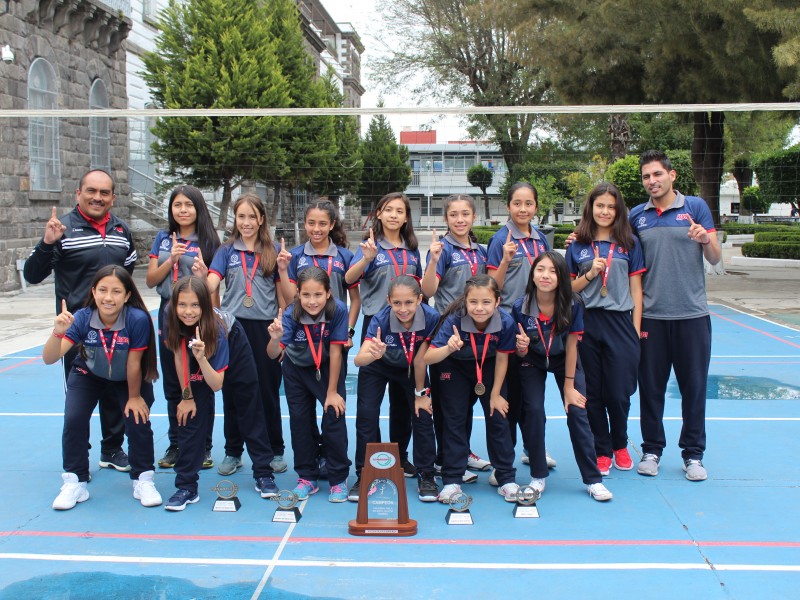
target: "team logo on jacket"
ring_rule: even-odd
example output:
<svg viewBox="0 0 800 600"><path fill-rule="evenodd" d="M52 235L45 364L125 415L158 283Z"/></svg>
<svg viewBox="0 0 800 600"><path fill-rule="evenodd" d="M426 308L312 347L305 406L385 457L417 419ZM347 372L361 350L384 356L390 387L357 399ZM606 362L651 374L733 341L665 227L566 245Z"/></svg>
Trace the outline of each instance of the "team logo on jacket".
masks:
<svg viewBox="0 0 800 600"><path fill-rule="evenodd" d="M643 227L647 224L647 220L645 216L641 216L638 220L638 227Z"/></svg>
<svg viewBox="0 0 800 600"><path fill-rule="evenodd" d="M118 226L114 228L114 232L115 231L119 233L124 233L124 231L122 227L120 226Z"/></svg>
<svg viewBox="0 0 800 600"><path fill-rule="evenodd" d="M579 259L588 259L590 255L589 250L585 248L581 250L579 255Z"/></svg>
<svg viewBox="0 0 800 600"><path fill-rule="evenodd" d="M97 336L98 336L97 332L93 330L90 330L87 334L87 341L91 342L95 342L97 340Z"/></svg>
<svg viewBox="0 0 800 600"><path fill-rule="evenodd" d="M298 330L296 333L295 340L298 341L306 341L306 335L304 330Z"/></svg>
<svg viewBox="0 0 800 600"><path fill-rule="evenodd" d="M160 248L165 249L165 250L170 248L170 239L168 238L166 238L162 240Z"/></svg>
<svg viewBox="0 0 800 600"><path fill-rule="evenodd" d="M394 344L395 339L394 338L392 335L389 335L385 337L385 342L387 345L391 345Z"/></svg>
<svg viewBox="0 0 800 600"><path fill-rule="evenodd" d="M306 257L304 256L303 256L299 259L298 264L298 266L301 267L307 266L308 265L308 261Z"/></svg>
<svg viewBox="0 0 800 600"><path fill-rule="evenodd" d="M533 317L529 317L527 321L526 329L535 329L536 325L535 323L535 319Z"/></svg>
<svg viewBox="0 0 800 600"><path fill-rule="evenodd" d="M450 381L451 379L451 373L449 372L441 372L440 375L440 381Z"/></svg>
<svg viewBox="0 0 800 600"><path fill-rule="evenodd" d="M388 264L388 262L387 258L384 254L380 253L376 255L375 261L376 265L379 265Z"/></svg>
<svg viewBox="0 0 800 600"><path fill-rule="evenodd" d="M240 262L239 254L233 253L230 255L229 264L230 266L234 266L239 264Z"/></svg>
<svg viewBox="0 0 800 600"><path fill-rule="evenodd" d="M688 213L680 213L676 215L676 221L680 221L683 220L688 221L690 217Z"/></svg>
<svg viewBox="0 0 800 600"><path fill-rule="evenodd" d="M455 264L462 262L464 262L464 260L462 256L459 252L453 252L451 258L452 263Z"/></svg>

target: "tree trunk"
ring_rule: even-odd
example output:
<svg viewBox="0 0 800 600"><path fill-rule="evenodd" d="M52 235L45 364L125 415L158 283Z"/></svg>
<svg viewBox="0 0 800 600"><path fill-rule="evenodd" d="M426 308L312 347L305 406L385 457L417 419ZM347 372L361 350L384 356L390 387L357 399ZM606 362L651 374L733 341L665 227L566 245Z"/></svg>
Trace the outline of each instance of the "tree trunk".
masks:
<svg viewBox="0 0 800 600"><path fill-rule="evenodd" d="M735 161L732 173L737 182L740 195L741 195L746 187L752 186L753 178L753 170L748 159L740 159Z"/></svg>
<svg viewBox="0 0 800 600"><path fill-rule="evenodd" d="M485 224L490 224L491 219L490 208L490 201L485 189L483 189L484 208L485 214Z"/></svg>
<svg viewBox="0 0 800 600"><path fill-rule="evenodd" d="M627 116L624 114L611 114L608 130L610 137L610 164L626 156L628 147L631 137L630 127L627 121Z"/></svg>
<svg viewBox="0 0 800 600"><path fill-rule="evenodd" d="M223 179L223 193L220 205L220 212L217 227L219 231L225 231L227 228L227 217L232 197L232 187L229 179Z"/></svg>
<svg viewBox="0 0 800 600"><path fill-rule="evenodd" d="M691 151L693 172L701 191L701 195L709 206L715 225L719 225L720 219L719 207L720 185L723 172L724 150L724 112L694 112L694 137Z"/></svg>
<svg viewBox="0 0 800 600"><path fill-rule="evenodd" d="M278 224L277 219L279 209L281 204L280 197L280 193L281 189L278 183L273 189L273 201L271 206L270 215L270 222L272 226L278 228Z"/></svg>

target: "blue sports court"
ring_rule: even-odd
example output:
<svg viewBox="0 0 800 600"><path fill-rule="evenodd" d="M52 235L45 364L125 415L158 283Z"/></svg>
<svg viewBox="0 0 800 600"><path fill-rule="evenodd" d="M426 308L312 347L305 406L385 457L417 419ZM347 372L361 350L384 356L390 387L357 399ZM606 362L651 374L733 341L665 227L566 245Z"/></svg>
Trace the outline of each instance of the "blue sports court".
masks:
<svg viewBox="0 0 800 600"><path fill-rule="evenodd" d="M200 471L200 502L179 513L141 506L132 496L129 475L99 468L99 422L93 418L91 499L66 512L50 508L60 486L63 391L60 365L46 366L40 360L41 346L0 357L0 445L3 510L0 514L0 599L37 598L485 598L522 594L550 598L796 598L800 582L800 474L797 464L800 433L800 332L720 305L712 305L713 342L707 420L709 481L695 484L684 479L677 440L681 422L678 386L671 380L665 420L668 442L657 479L612 469L605 482L615 497L608 503L593 502L579 479L557 390L552 378L547 393L547 447L558 463L538 504L540 519L513 519L512 509L487 482L488 472L463 489L472 496L473 526L447 526L443 504L418 502L415 480L406 479L411 517L419 521L419 534L409 538L361 538L347 534L348 521L356 516L356 503L330 504L325 481L319 493L300 505L304 515L298 524L272 523L276 504L256 494L246 453L245 468L230 478L240 486L241 509L236 513L212 513L218 475L215 469ZM157 457L166 449L167 418L159 383L152 417ZM639 456L638 399L634 398L629 429L632 455ZM165 499L173 492L174 472L158 468L155 483ZM473 449L486 456L481 409L476 412ZM220 401L218 396L214 459L224 458ZM290 471L276 476L279 487L291 489L295 483L290 450L286 448ZM355 371L351 361L347 397L355 399ZM517 482L529 480L527 467L517 462ZM354 414L349 414L351 459L355 441Z"/></svg>

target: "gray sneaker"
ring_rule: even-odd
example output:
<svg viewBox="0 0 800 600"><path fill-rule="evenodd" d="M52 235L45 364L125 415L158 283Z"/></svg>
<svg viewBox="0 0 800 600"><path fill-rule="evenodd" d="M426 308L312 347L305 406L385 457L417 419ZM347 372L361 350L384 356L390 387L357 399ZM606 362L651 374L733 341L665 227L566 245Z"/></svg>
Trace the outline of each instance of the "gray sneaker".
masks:
<svg viewBox="0 0 800 600"><path fill-rule="evenodd" d="M270 463L271 468L272 468L274 473L283 473L287 471L288 467L287 463L284 459L283 455L275 455L273 459Z"/></svg>
<svg viewBox="0 0 800 600"><path fill-rule="evenodd" d="M223 461L219 464L217 469L219 474L225 476L231 475L242 468L243 464L240 457L226 455Z"/></svg>
<svg viewBox="0 0 800 600"><path fill-rule="evenodd" d="M684 461L683 470L685 471L687 480L694 481L703 481L707 479L707 472L700 459L686 459Z"/></svg>
<svg viewBox="0 0 800 600"><path fill-rule="evenodd" d="M645 453L638 465L637 471L640 475L653 476L658 476L659 461L660 459L657 455L649 453Z"/></svg>

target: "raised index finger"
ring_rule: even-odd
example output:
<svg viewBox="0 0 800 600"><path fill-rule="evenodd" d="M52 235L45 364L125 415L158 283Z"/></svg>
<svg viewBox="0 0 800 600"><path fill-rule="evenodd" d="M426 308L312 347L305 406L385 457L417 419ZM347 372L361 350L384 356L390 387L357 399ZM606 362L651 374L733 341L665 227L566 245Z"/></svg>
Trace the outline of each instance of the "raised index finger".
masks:
<svg viewBox="0 0 800 600"><path fill-rule="evenodd" d="M519 330L521 335L525 335L525 331L523 327L519 322L518 324Z"/></svg>
<svg viewBox="0 0 800 600"><path fill-rule="evenodd" d="M456 326L454 324L453 327L453 331L454 335L460 337L460 335Z"/></svg>
<svg viewBox="0 0 800 600"><path fill-rule="evenodd" d="M511 239L512 235L511 236L511 232L509 229L506 242L507 245L510 241L511 243Z"/></svg>
<svg viewBox="0 0 800 600"><path fill-rule="evenodd" d="M369 232L369 238L374 244L374 232L372 227L370 227Z"/></svg>
<svg viewBox="0 0 800 600"><path fill-rule="evenodd" d="M434 242L438 240L437 232L434 228L434 230L432 230L432 242Z"/></svg>
<svg viewBox="0 0 800 600"><path fill-rule="evenodd" d="M595 245L593 245L594 252L595 258L599 258L599 247Z"/></svg>
<svg viewBox="0 0 800 600"><path fill-rule="evenodd" d="M285 241L283 237L281 239L281 252L285 252L286 250L285 245Z"/></svg>
<svg viewBox="0 0 800 600"><path fill-rule="evenodd" d="M53 206L52 208L51 219L57 219L57 207Z"/></svg>
<svg viewBox="0 0 800 600"><path fill-rule="evenodd" d="M201 341L200 331L199 324L196 328L196 339L199 341Z"/></svg>
<svg viewBox="0 0 800 600"><path fill-rule="evenodd" d="M66 301L65 299L62 299L62 304L61 302L62 308L62 313L64 313L68 312L67 308Z"/></svg>
<svg viewBox="0 0 800 600"><path fill-rule="evenodd" d="M694 226L695 224L695 223L692 218L690 214L686 212L688 220L690 224L690 226Z"/></svg>
<svg viewBox="0 0 800 600"><path fill-rule="evenodd" d="M378 327L376 333L375 339L379 342L381 341L381 329L382 328Z"/></svg>

